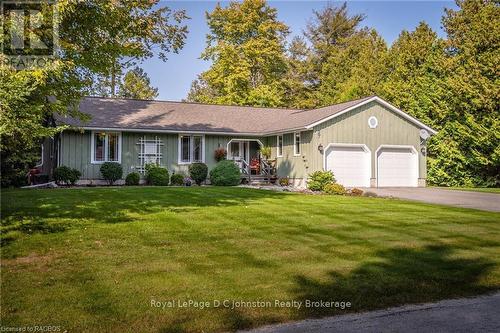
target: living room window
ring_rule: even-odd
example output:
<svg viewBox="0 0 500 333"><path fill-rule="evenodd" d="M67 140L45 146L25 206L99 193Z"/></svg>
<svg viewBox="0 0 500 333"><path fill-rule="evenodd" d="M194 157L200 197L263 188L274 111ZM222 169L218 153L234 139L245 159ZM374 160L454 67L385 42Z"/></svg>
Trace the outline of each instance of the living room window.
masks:
<svg viewBox="0 0 500 333"><path fill-rule="evenodd" d="M121 162L121 133L117 132L101 132L93 131L91 139L91 163L98 164L106 162Z"/></svg>
<svg viewBox="0 0 500 333"><path fill-rule="evenodd" d="M179 164L187 164L197 162L204 162L204 136L200 135L186 135L182 134L184 135L179 135Z"/></svg>

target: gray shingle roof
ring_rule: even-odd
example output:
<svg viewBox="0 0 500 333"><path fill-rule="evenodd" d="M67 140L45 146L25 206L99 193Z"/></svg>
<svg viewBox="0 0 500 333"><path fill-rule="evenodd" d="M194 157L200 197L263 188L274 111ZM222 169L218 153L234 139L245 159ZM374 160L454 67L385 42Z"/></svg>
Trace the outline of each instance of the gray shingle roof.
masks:
<svg viewBox="0 0 500 333"><path fill-rule="evenodd" d="M77 119L58 117L57 122L79 127L88 128L107 128L135 130L148 130L188 132L225 133L256 135L262 135L288 131L305 128L306 126L331 116L370 98L368 97L318 109L306 110L275 108L267 108L202 104L185 102L155 101L127 99L87 97L82 99L79 107L81 112L89 114L92 119L88 122L83 122Z"/></svg>

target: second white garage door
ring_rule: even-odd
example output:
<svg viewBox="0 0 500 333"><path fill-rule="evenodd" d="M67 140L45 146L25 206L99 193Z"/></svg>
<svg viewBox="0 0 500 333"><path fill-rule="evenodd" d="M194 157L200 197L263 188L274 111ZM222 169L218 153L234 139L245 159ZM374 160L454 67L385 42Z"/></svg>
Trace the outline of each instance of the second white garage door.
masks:
<svg viewBox="0 0 500 333"><path fill-rule="evenodd" d="M416 187L418 184L418 161L416 152L410 148L382 147L377 151L377 181L379 187Z"/></svg>
<svg viewBox="0 0 500 333"><path fill-rule="evenodd" d="M326 152L326 169L332 171L337 182L347 187L370 187L370 182L371 165L370 160L370 152L363 146L329 146Z"/></svg>

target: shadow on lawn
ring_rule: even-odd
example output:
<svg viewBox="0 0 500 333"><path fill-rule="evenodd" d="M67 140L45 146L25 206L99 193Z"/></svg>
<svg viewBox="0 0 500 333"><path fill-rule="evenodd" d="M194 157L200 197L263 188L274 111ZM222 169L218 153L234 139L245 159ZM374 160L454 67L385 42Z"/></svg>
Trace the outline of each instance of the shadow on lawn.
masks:
<svg viewBox="0 0 500 333"><path fill-rule="evenodd" d="M165 211L176 213L186 212L205 207L240 205L267 198L278 199L285 194L268 191L242 189L212 188L214 187L192 188L135 187L137 188L100 188L92 189L40 190L30 192L31 197L19 196L24 200L31 200L25 204L17 202L2 202L2 210L4 215L19 218L27 217L50 218L91 219L98 222L111 223L127 222L135 220L129 213L145 215Z"/></svg>
<svg viewBox="0 0 500 333"><path fill-rule="evenodd" d="M377 259L363 264L348 275L341 275L332 270L329 274L329 281L317 281L302 275L296 277L297 287L295 291L298 300L325 301L340 301L351 302L352 306L350 310L356 312L383 308L405 304L427 302L450 298L479 294L495 289L482 285L479 281L482 276L490 271L496 265L491 261L483 258L465 259L453 257L453 248L442 245L424 247L423 249L397 248L382 251L377 254ZM307 308L303 307L298 314L298 318L306 318L345 313L346 310L323 308Z"/></svg>

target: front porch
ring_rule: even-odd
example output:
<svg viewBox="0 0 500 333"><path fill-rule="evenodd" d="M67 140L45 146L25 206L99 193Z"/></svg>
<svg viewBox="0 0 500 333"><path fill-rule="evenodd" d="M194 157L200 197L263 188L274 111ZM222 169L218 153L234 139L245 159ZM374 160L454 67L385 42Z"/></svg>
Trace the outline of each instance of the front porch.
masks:
<svg viewBox="0 0 500 333"><path fill-rule="evenodd" d="M236 165L240 168L241 172L242 183L270 183L276 181L276 172L275 161L271 161L264 159L260 151L261 147L263 147L263 143L257 139L231 139L227 145L227 158L234 161Z"/></svg>

